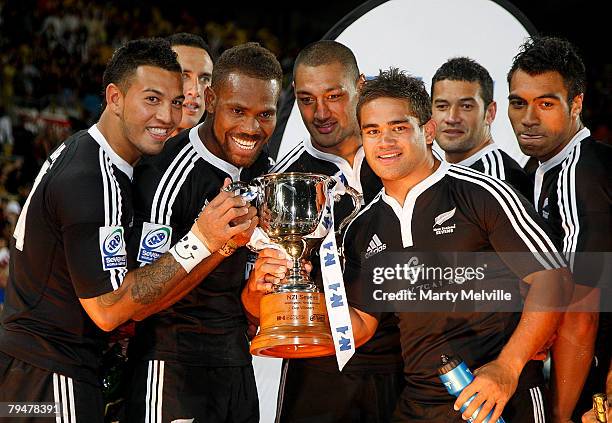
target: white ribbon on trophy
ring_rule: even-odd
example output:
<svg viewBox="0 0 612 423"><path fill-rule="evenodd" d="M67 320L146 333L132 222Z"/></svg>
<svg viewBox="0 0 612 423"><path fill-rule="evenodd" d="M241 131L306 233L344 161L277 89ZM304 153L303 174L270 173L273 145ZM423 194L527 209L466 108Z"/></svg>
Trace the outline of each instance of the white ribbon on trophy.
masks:
<svg viewBox="0 0 612 423"><path fill-rule="evenodd" d="M340 372L353 355L355 351L355 344L346 293L337 245L334 224L334 196L344 194L345 190L344 184L337 178L337 183L333 189L328 206L327 216L323 220L327 227L331 226L319 249L322 277L327 310L339 369Z"/></svg>

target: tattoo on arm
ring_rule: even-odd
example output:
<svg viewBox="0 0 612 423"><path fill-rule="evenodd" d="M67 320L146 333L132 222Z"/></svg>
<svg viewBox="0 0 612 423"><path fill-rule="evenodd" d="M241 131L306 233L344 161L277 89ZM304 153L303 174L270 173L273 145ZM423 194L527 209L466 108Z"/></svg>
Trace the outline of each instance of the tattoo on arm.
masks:
<svg viewBox="0 0 612 423"><path fill-rule="evenodd" d="M131 294L134 301L138 303L147 305L153 303L159 299L165 286L176 274L182 267L174 258L171 254L168 253L163 255L154 263L135 270L135 280L132 286Z"/></svg>
<svg viewBox="0 0 612 423"><path fill-rule="evenodd" d="M107 293L98 297L97 299L99 304L103 307L110 307L117 303L125 295L126 291L123 285L116 290L112 292Z"/></svg>

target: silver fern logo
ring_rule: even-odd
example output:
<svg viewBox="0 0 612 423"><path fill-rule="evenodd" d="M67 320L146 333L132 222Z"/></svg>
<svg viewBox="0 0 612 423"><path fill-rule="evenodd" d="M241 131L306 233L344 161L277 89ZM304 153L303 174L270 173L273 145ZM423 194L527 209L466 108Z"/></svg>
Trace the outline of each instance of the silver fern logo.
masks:
<svg viewBox="0 0 612 423"><path fill-rule="evenodd" d="M454 216L454 215L456 211L456 207L451 210L443 213L437 216L434 220L434 226L438 226L445 222Z"/></svg>
<svg viewBox="0 0 612 423"><path fill-rule="evenodd" d="M456 207L451 210L440 214L434 220L433 231L435 235L439 235L453 233L455 228L455 224L448 226L440 226L446 222L454 216L456 211Z"/></svg>

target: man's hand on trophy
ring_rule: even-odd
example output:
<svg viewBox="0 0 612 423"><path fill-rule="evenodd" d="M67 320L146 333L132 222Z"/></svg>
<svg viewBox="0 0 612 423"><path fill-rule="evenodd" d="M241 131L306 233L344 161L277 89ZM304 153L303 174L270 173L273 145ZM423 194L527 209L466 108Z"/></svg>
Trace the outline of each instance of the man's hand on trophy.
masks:
<svg viewBox="0 0 612 423"><path fill-rule="evenodd" d="M291 267L292 262L284 252L274 248L266 248L259 251L258 257L250 274L248 282L248 288L250 292L267 293L273 291L273 286L279 284L286 276L287 271Z"/></svg>
<svg viewBox="0 0 612 423"><path fill-rule="evenodd" d="M231 239L236 247L241 247L245 245L249 242L250 238L258 224L259 220L257 216L257 209L247 203L248 209L247 215L240 217L230 221L230 226L235 226L249 221L250 225L248 229L232 237Z"/></svg>
<svg viewBox="0 0 612 423"><path fill-rule="evenodd" d="M191 230L206 246L211 252L219 250L229 239L243 232L248 231L251 227L253 218L248 215L254 216L249 209L248 204L242 197L231 192L221 192L203 208L191 229ZM225 178L224 187L231 183L231 179Z"/></svg>

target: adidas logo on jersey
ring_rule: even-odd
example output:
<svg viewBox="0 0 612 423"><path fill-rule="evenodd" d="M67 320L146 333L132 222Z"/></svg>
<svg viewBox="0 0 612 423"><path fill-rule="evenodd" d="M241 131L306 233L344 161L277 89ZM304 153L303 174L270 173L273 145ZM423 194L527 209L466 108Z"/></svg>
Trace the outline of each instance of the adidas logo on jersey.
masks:
<svg viewBox="0 0 612 423"><path fill-rule="evenodd" d="M453 233L456 226L455 224L448 226L440 226L446 222L454 216L456 211L456 207L451 210L440 214L434 220L433 231L436 235L440 235L444 234Z"/></svg>
<svg viewBox="0 0 612 423"><path fill-rule="evenodd" d="M365 258L367 259L378 253L383 252L386 248L386 244L383 244L380 240L377 234L374 234L370 242L369 243L367 250L365 254Z"/></svg>

